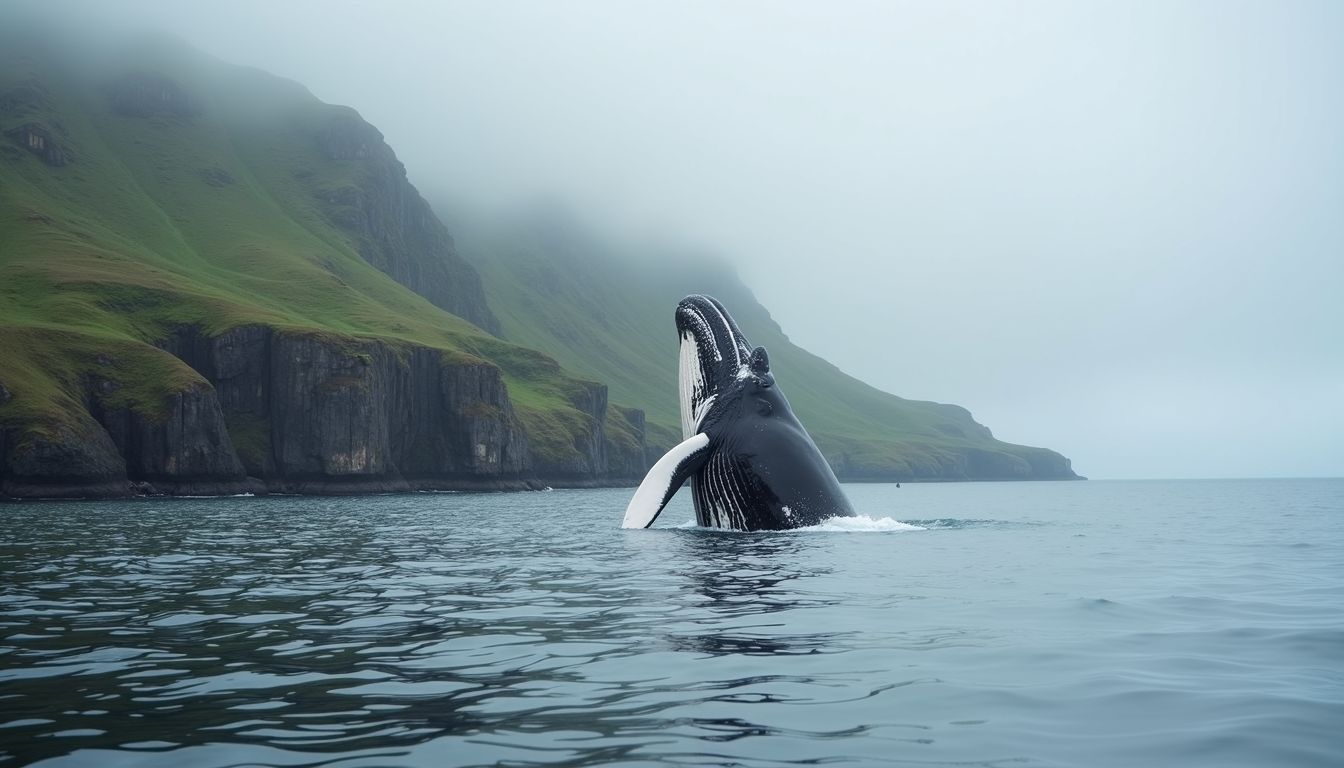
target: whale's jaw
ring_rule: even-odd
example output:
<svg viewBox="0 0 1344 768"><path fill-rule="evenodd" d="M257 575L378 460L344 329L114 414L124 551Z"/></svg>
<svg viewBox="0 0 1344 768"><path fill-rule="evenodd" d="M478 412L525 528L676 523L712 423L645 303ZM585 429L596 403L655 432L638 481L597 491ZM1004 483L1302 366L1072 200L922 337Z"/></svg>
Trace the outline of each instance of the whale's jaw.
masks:
<svg viewBox="0 0 1344 768"><path fill-rule="evenodd" d="M728 313L717 300L701 295L691 295L678 304L675 317L680 340L678 386L683 439L696 433L716 398L750 363L751 347Z"/></svg>

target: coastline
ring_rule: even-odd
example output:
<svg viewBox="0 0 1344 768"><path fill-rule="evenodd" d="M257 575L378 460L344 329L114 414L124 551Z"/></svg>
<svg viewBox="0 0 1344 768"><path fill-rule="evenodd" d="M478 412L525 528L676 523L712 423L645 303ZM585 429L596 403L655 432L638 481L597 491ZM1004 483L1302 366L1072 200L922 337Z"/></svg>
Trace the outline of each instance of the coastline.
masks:
<svg viewBox="0 0 1344 768"><path fill-rule="evenodd" d="M340 497L430 493L506 493L554 490L637 487L643 477L595 478L558 477L554 478L513 478L493 480L470 479L333 481L329 479L285 480L270 483L256 478L228 483L215 482L158 484L140 481L122 483L6 484L0 491L0 502L16 503L46 501L90 501L147 498L226 498L272 496ZM888 484L925 484L1003 482L1052 482L1087 481L1085 476L1068 477L976 478L840 478L841 483L869 485Z"/></svg>

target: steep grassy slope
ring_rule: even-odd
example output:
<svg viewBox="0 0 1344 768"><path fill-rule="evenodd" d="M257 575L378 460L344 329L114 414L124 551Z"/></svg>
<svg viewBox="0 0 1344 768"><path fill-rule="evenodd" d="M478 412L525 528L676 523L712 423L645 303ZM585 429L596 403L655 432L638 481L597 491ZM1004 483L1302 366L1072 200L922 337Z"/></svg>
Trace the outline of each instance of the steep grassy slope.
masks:
<svg viewBox="0 0 1344 768"><path fill-rule="evenodd" d="M731 269L714 259L681 253L623 254L562 213L534 211L488 228L479 227L480 217L462 218L457 228L464 253L481 269L489 300L507 339L548 351L566 367L609 383L613 398L646 410L650 434L663 448L679 438L676 390L677 343L671 315L678 300L689 293L705 293L723 300L751 342L768 348L775 373L796 411L841 476L856 479L1073 478L1067 459L1050 450L1000 443L962 407L900 398L868 386L792 343Z"/></svg>
<svg viewBox="0 0 1344 768"><path fill-rule="evenodd" d="M164 419L172 393L207 384L200 373L162 348L185 328L213 337L241 327L261 326L282 334L310 336L360 355L372 339L394 350L433 349L449 364L499 366L534 452L562 465L593 426L594 414L585 410L595 385L566 374L546 355L501 341L481 329L494 327L476 272L457 257L447 236L378 134L350 109L322 104L300 86L254 70L225 65L163 40L148 41L116 55L86 51L75 61L68 41L0 32L0 393L0 421L12 445L89 431L92 408L128 409L152 422ZM612 440L628 448L639 438L624 418L609 426Z"/></svg>

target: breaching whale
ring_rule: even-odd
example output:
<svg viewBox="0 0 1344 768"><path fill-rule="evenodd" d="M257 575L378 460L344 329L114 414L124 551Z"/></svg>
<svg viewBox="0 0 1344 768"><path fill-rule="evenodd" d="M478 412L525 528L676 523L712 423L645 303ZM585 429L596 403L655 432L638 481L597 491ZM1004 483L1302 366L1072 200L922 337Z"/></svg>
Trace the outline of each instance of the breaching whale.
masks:
<svg viewBox="0 0 1344 768"><path fill-rule="evenodd" d="M674 316L680 339L679 386L683 441L655 463L641 483L627 507L622 528L649 527L686 480L690 478L697 521L700 526L744 530L779 530L814 525L829 517L855 515L835 475L777 386L764 347L752 347L721 303L707 296L691 295L679 302Z"/></svg>

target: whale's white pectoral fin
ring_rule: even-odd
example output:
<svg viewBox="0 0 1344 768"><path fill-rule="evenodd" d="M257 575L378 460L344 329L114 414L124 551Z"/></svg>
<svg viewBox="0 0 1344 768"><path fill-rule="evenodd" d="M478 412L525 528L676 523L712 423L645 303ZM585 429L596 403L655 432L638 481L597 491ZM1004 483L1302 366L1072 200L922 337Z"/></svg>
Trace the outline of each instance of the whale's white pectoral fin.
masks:
<svg viewBox="0 0 1344 768"><path fill-rule="evenodd" d="M708 455L709 439L704 433L696 433L673 448L653 465L635 492L627 508L622 524L622 528L646 528L651 525L683 483L703 465Z"/></svg>

